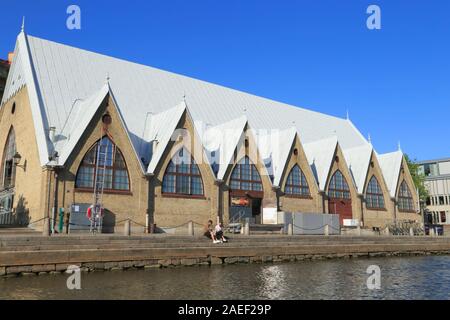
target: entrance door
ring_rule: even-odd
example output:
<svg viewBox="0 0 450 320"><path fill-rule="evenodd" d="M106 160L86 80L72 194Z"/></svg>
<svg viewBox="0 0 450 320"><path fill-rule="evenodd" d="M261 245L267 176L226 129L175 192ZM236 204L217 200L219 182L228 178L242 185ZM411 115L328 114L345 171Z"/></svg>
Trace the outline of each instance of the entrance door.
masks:
<svg viewBox="0 0 450 320"><path fill-rule="evenodd" d="M343 219L353 219L352 210L351 195L349 186L346 180L341 171L337 170L333 176L330 182L328 190L329 204L329 213L335 214L339 214L340 218L340 224L343 225Z"/></svg>
<svg viewBox="0 0 450 320"><path fill-rule="evenodd" d="M340 224L343 225L343 220L346 219L351 219L353 218L352 211L352 203L350 199L334 199L330 198L329 201L329 213L332 214L339 214Z"/></svg>
<svg viewBox="0 0 450 320"><path fill-rule="evenodd" d="M257 224L261 224L262 222L262 218L261 207L262 199L258 198L253 198L255 199L251 199L252 216L254 219L254 223Z"/></svg>

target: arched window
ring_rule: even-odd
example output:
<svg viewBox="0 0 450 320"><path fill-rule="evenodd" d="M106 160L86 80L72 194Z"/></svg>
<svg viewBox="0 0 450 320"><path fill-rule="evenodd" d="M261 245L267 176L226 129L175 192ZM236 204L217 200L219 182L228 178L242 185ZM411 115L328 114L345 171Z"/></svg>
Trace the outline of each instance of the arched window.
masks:
<svg viewBox="0 0 450 320"><path fill-rule="evenodd" d="M414 202L409 188L406 182L407 181L403 181L400 187L398 198L398 207L400 211L407 211L409 212L414 211Z"/></svg>
<svg viewBox="0 0 450 320"><path fill-rule="evenodd" d="M175 194L191 196L201 196L204 194L204 190L201 175L198 166L193 158L185 148L181 148L170 161L168 165L163 178L162 193L167 194Z"/></svg>
<svg viewBox="0 0 450 320"><path fill-rule="evenodd" d="M328 195L330 198L337 199L351 199L351 196L349 187L347 182L342 173L338 170L333 176L330 182L328 191Z"/></svg>
<svg viewBox="0 0 450 320"><path fill-rule="evenodd" d="M231 175L230 184L231 189L237 190L262 192L263 188L261 178L254 164L250 160L246 155L235 166Z"/></svg>
<svg viewBox="0 0 450 320"><path fill-rule="evenodd" d="M98 166L98 178L103 180L104 185L103 187L105 191L126 191L130 190L130 185L127 167L123 156L119 148L105 135L101 140L94 144L84 157L78 170L76 178L76 188L84 188L93 189L96 176L96 169Z"/></svg>
<svg viewBox="0 0 450 320"><path fill-rule="evenodd" d="M385 208L385 204L384 197L382 190L375 176L372 176L372 177L369 182L366 193L366 200L367 208L378 209L383 209Z"/></svg>
<svg viewBox="0 0 450 320"><path fill-rule="evenodd" d="M285 192L287 195L300 196L309 196L310 194L309 186L307 182L306 178L304 174L297 164L291 170L288 176L285 187Z"/></svg>
<svg viewBox="0 0 450 320"><path fill-rule="evenodd" d="M8 135L6 144L4 149L2 163L2 187L5 189L13 187L15 183L15 176L16 168L14 164L14 160L13 158L16 153L15 133L13 128L11 128Z"/></svg>

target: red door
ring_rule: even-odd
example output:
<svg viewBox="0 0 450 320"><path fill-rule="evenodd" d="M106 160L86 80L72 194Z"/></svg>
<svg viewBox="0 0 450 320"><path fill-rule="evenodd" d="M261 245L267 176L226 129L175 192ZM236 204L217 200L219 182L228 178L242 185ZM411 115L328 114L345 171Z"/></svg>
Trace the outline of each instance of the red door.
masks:
<svg viewBox="0 0 450 320"><path fill-rule="evenodd" d="M343 225L343 220L346 219L353 219L352 210L352 204L351 199L336 199L330 198L329 201L329 213L332 214L339 214L340 218L340 224Z"/></svg>

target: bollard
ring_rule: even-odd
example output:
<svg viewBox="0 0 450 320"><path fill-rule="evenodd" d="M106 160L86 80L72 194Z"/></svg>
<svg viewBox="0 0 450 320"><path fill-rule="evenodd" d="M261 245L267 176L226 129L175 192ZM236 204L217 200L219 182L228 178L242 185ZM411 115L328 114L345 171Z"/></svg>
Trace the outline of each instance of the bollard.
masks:
<svg viewBox="0 0 450 320"><path fill-rule="evenodd" d="M429 229L429 233L430 237L434 237L435 235L435 231L433 227L430 227Z"/></svg>
<svg viewBox="0 0 450 320"><path fill-rule="evenodd" d="M410 236L413 237L414 237L414 230L411 226L410 228Z"/></svg>
<svg viewBox="0 0 450 320"><path fill-rule="evenodd" d="M357 235L360 236L361 236L362 232L361 234L361 228L358 224L357 229Z"/></svg>
<svg viewBox="0 0 450 320"><path fill-rule="evenodd" d="M329 225L328 224L324 226L324 234L325 236L329 236Z"/></svg>
<svg viewBox="0 0 450 320"><path fill-rule="evenodd" d="M50 236L50 219L48 218L44 218L43 223L43 236Z"/></svg>
<svg viewBox="0 0 450 320"><path fill-rule="evenodd" d="M291 223L289 224L288 225L287 234L291 236L293 235L293 224Z"/></svg>
<svg viewBox="0 0 450 320"><path fill-rule="evenodd" d="M247 220L245 223L244 230L244 234L248 236L249 234L250 236L250 232L249 223Z"/></svg>
<svg viewBox="0 0 450 320"><path fill-rule="evenodd" d="M128 218L125 222L124 227L124 236L130 236L131 232L131 224L129 219Z"/></svg>
<svg viewBox="0 0 450 320"><path fill-rule="evenodd" d="M190 236L194 236L194 225L193 221L189 221L188 224L188 235Z"/></svg>

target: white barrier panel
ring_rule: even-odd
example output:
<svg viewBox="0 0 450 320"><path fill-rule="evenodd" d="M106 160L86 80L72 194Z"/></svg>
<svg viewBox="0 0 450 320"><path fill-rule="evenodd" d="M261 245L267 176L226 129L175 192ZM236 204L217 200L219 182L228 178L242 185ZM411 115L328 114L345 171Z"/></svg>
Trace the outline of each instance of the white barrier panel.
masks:
<svg viewBox="0 0 450 320"><path fill-rule="evenodd" d="M338 214L307 213L298 213L278 212L278 223L286 225L285 226L286 231L288 226L291 222L293 226L293 235L325 235L325 226L328 225L328 231L329 235L340 235L340 223Z"/></svg>
<svg viewBox="0 0 450 320"><path fill-rule="evenodd" d="M263 208L263 224L277 224L277 217L278 215L277 208Z"/></svg>
<svg viewBox="0 0 450 320"><path fill-rule="evenodd" d="M357 219L343 219L343 226L348 227L358 227L359 225L359 220Z"/></svg>

